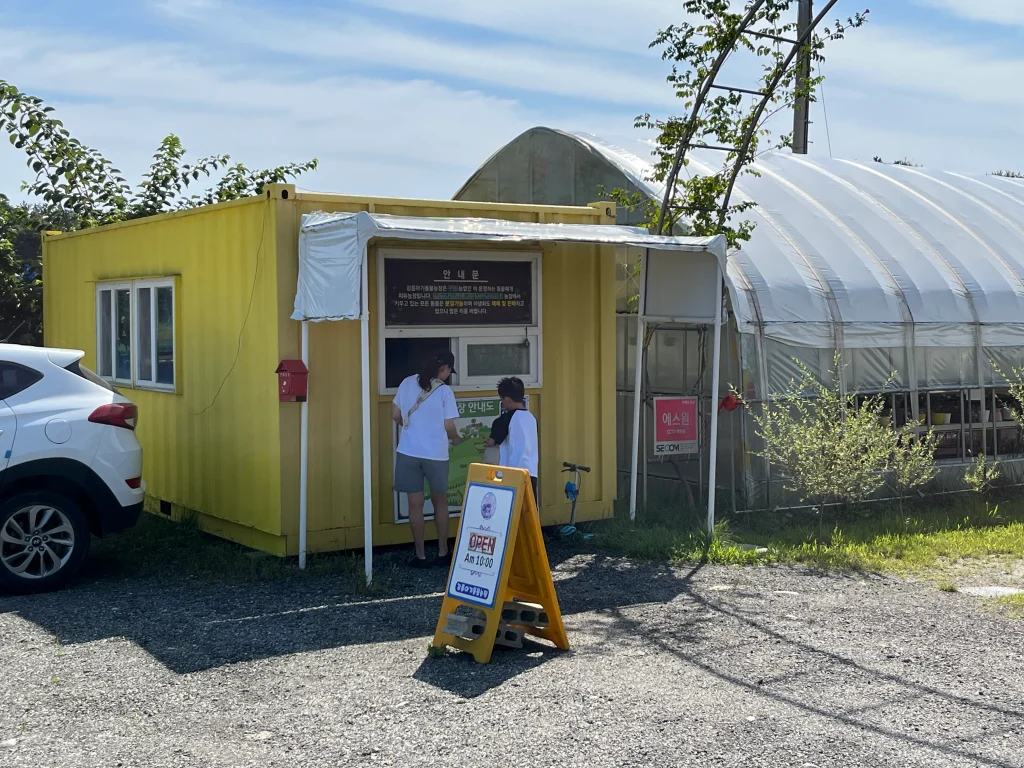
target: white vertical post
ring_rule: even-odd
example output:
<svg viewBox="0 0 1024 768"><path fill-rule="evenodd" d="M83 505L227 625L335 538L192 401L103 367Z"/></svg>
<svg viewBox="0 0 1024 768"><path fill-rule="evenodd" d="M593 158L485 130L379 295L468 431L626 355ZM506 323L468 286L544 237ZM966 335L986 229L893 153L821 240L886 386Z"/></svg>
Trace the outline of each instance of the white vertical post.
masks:
<svg viewBox="0 0 1024 768"><path fill-rule="evenodd" d="M300 452L300 488L299 511L299 568L304 570L306 563L307 531L307 497L308 475L308 388L307 399L301 403ZM301 359L308 372L309 364L309 322L304 320L301 324Z"/></svg>
<svg viewBox="0 0 1024 768"><path fill-rule="evenodd" d="M637 482L640 440L641 400L643 376L644 346L645 326L644 315L646 310L645 299L647 272L647 260L649 249L644 249L641 259L636 340L635 376L634 391L633 436L632 449L630 499L630 520L635 522L637 502Z"/></svg>
<svg viewBox="0 0 1024 768"><path fill-rule="evenodd" d="M720 263L716 268L716 287L714 341L711 403L711 416L709 456L708 497L707 522L709 536L713 534L715 525L715 508L718 432L719 397L721 354L721 335L723 292L723 277Z"/></svg>
<svg viewBox="0 0 1024 768"><path fill-rule="evenodd" d="M370 584L372 580L373 537L372 480L371 432L370 353L369 324L368 253L364 246L362 257L361 282L361 299L362 309L360 321L361 327L362 395L362 429L363 487L364 555L366 583Z"/></svg>

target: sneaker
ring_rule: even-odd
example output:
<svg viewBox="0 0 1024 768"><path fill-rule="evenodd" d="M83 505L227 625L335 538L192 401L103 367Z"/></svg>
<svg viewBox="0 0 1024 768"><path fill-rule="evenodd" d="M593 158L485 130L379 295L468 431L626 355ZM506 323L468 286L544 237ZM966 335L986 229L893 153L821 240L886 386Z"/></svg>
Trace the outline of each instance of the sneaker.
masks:
<svg viewBox="0 0 1024 768"><path fill-rule="evenodd" d="M431 563L425 558L419 558L414 556L408 563L408 566L414 569L426 569L431 567Z"/></svg>

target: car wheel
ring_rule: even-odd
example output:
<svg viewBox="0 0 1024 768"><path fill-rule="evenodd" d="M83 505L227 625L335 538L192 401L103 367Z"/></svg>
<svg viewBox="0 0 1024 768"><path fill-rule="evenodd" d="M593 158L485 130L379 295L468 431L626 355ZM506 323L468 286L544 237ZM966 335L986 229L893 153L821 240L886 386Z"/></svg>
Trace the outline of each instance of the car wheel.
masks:
<svg viewBox="0 0 1024 768"><path fill-rule="evenodd" d="M30 592L54 589L64 585L79 569L87 556L90 545L90 531L85 517L77 504L62 495L46 491L30 491L21 493L0 504L0 585L17 592Z"/></svg>

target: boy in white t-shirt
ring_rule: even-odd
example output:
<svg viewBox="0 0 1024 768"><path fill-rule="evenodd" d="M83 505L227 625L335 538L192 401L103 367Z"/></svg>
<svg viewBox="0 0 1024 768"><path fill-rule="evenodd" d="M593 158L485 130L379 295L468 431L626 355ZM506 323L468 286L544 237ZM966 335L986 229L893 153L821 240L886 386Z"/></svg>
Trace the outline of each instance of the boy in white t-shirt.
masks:
<svg viewBox="0 0 1024 768"><path fill-rule="evenodd" d="M491 435L486 442L487 447L498 445L500 449L500 465L525 469L529 471L535 502L538 497L538 459L539 455L537 422L534 416L527 410L525 402L525 386L517 376L501 379L498 385L498 394L501 399L501 403L506 412L496 420L492 426Z"/></svg>

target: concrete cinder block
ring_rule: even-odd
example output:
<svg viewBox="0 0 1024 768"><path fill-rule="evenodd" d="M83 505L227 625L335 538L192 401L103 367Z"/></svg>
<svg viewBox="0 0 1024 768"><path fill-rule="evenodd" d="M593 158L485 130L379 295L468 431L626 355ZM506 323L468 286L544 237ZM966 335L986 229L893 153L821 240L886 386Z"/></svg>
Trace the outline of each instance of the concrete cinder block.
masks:
<svg viewBox="0 0 1024 768"><path fill-rule="evenodd" d="M523 648L523 632L522 628L501 622L496 635L495 644L507 647L519 649Z"/></svg>
<svg viewBox="0 0 1024 768"><path fill-rule="evenodd" d="M482 636L485 630L485 622L474 616L470 616L458 615L453 613L446 616L447 622L443 630L444 633L470 640L475 640Z"/></svg>
<svg viewBox="0 0 1024 768"><path fill-rule="evenodd" d="M501 618L504 622L541 629L549 626L549 616L540 604L515 601L510 601L503 604Z"/></svg>

